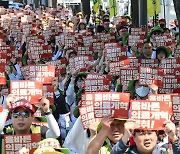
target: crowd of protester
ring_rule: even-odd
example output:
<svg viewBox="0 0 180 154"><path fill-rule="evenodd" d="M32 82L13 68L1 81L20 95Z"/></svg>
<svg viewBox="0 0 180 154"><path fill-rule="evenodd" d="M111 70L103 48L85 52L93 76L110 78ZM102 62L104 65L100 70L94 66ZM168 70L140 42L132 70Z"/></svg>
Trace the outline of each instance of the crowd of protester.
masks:
<svg viewBox="0 0 180 154"><path fill-rule="evenodd" d="M156 23L148 23L148 35L143 41L142 45L129 46L128 38L131 32L132 26L130 16L117 16L112 19L109 16L109 12L101 11L99 15L92 13L88 22L84 13L80 12L74 15L71 11L61 5L56 8L42 7L32 11L28 5L20 10L0 8L1 21L0 34L1 32L0 40L1 46L14 46L13 50L22 50L21 58L17 58L15 54L6 62L5 68L6 84L0 85L0 102L3 107L0 117L1 148L3 153L4 148L3 135L12 135L33 134L40 133L42 141L38 145L38 147L34 153L38 154L46 151L53 152L79 154L114 154L118 153L137 154L164 154L171 153L178 154L180 151L179 128L179 121L168 120L164 122L164 130L147 130L137 129L136 120L132 119L114 119L111 115L107 115L102 118L101 123L89 123L88 129L84 130L78 110L82 95L85 91L84 83L88 74L95 73L102 75L108 75L110 71L108 65L111 61L107 60L105 51L105 47L100 47L98 52L93 51L93 58L84 72L79 70L69 71L69 60L81 55L78 50L78 47L89 47L94 43L117 43L126 49L126 58L121 60L137 58L138 59L158 59L158 63L167 58L173 59L180 58L173 53L179 42L179 31L178 22L175 18L173 27L167 28L165 19L161 19ZM49 105L52 103L46 97L41 97L37 106L24 99L15 100L15 95L3 93L3 89L10 88L10 82L17 80L27 80L28 76L24 76L23 67L33 65L46 65L50 61L60 60L61 58L66 60L65 72L57 74L52 83L54 90L54 105ZM158 94L159 87L154 84L142 86L137 79L128 82L128 86L123 86L119 80L120 76L113 76L110 87L110 92L117 92L130 93L131 100L146 100L149 94ZM38 58L33 58L29 50L32 44L36 46L41 46L42 44L35 40L31 42L28 38L30 36L43 36L43 45L51 46L52 57ZM156 37L170 36L172 47L162 46L154 46ZM41 126L32 122L41 121L44 119L34 115L37 110L41 111L41 117L44 117L47 124L46 126ZM24 147L18 152L21 154L29 153L29 149ZM56 36L69 36L69 40L58 40ZM51 142L55 146L45 146L45 142ZM85 42L82 38L91 37ZM93 41L96 36L98 41ZM169 93L177 93L175 90ZM102 35L108 38L103 39ZM81 41L76 41L79 37Z"/></svg>

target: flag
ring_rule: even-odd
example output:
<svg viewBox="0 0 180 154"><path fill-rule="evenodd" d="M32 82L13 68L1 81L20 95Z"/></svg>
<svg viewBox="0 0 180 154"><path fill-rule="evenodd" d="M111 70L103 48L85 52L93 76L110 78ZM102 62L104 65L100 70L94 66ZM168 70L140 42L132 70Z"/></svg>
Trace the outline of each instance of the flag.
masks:
<svg viewBox="0 0 180 154"><path fill-rule="evenodd" d="M101 4L101 0L93 0L93 5L94 3L93 10L97 13L99 13L99 5Z"/></svg>
<svg viewBox="0 0 180 154"><path fill-rule="evenodd" d="M110 18L115 17L113 16L117 15L117 11L116 0L109 0L110 12Z"/></svg>
<svg viewBox="0 0 180 154"><path fill-rule="evenodd" d="M155 15L155 11L157 15L158 14L162 11L161 10L160 0L147 0L147 7L148 15L150 16L154 16Z"/></svg>

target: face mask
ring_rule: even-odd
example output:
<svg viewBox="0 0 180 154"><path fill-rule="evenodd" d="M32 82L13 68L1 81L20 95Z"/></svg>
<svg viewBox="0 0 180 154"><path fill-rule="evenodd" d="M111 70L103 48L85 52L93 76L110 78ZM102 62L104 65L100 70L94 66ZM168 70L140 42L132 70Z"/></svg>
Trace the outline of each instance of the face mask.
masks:
<svg viewBox="0 0 180 154"><path fill-rule="evenodd" d="M164 24L160 24L160 27L163 28L166 26Z"/></svg>
<svg viewBox="0 0 180 154"><path fill-rule="evenodd" d="M144 97L148 95L150 89L147 87L142 86L140 87L135 90L135 91L138 96L143 97Z"/></svg>

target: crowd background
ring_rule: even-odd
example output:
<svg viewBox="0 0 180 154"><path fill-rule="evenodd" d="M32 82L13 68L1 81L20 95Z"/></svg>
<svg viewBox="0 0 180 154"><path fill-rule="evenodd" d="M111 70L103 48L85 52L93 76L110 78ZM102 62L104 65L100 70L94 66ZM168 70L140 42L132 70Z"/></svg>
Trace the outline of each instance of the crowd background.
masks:
<svg viewBox="0 0 180 154"><path fill-rule="evenodd" d="M113 62L119 62L130 59L151 59L147 67L159 69L162 59L173 59L177 60L176 70L180 69L178 64L179 52L178 48L179 40L179 27L177 18L174 21L175 25L170 29L166 28L166 19L160 19L156 24L149 22L148 27L148 33L147 37L138 39L136 35L145 34L143 28L138 28L132 41L129 39L132 33L131 16L117 16L110 20L110 12L101 10L99 14L91 14L89 22L86 19L87 15L80 11L75 15L69 10L60 5L56 8L46 7L37 8L36 10L32 10L28 4L25 7L18 10L14 9L10 9L0 8L1 20L1 25L0 29L1 33L0 39L1 49L1 67L2 79L6 78L6 83L1 85L1 95L0 101L3 107L1 114L2 119L0 123L2 135L7 133L2 128L6 128L13 123L13 118L19 113L17 117L24 116L20 109L11 115L11 120L5 121L9 112L16 110L17 106L13 108L7 105L15 102L12 99L7 90L10 88L10 81L29 80L29 76L27 76L25 67L32 65L49 65L49 61L58 61L64 59L66 63L61 64L62 68L58 70L51 84L54 88L54 102L49 106L49 101L42 99L40 102L45 104L41 106L41 116L45 116L45 120L48 124L50 133L43 134L44 138L57 138L59 142L57 146L68 148L73 153L85 154L86 150L88 154L100 153L105 154L110 152L115 153L119 146L121 150L128 153L127 147L123 146L127 143L128 138L133 135L130 128L135 131L135 120L114 120L110 115L103 115L101 126L98 131L99 123L88 123L88 129L84 130L81 119L79 116L79 108L81 107L82 95L87 89L87 83L85 84L86 79L89 74L104 75L108 80L109 88L98 88L89 90L89 92L101 92L105 91L114 92L130 93L130 100L146 100L149 94L166 94L179 93L179 80L177 82L175 87L170 87L168 91L158 90L163 88L158 86L158 84L150 84L143 86L138 82L138 73L133 73L134 78L123 85L121 76L116 74L118 70L110 70L109 64ZM174 123L179 127L179 121L172 120L165 123L165 130L153 132L139 131L133 133L142 135L148 134L156 136L154 142L146 143L152 145L150 153L158 143L160 151L171 152L173 143L178 141L176 129ZM80 68L83 62L77 65L78 60L76 60L73 67L71 61L75 60L79 56L85 57L92 56L87 60L86 67ZM170 45L165 41L158 46L158 42L155 38L163 38L170 39ZM156 58L158 62L156 67L151 67L152 63ZM4 57L3 52L8 56L9 51L11 54L10 58ZM41 53L42 47L40 46L48 47ZM49 108L51 108L53 117L47 117L51 114ZM180 79L177 72L175 79ZM174 141L170 144L168 137ZM138 145L138 140L135 136L136 145ZM106 46L113 46L108 50ZM133 67L129 65L124 69ZM134 151L138 153L139 147ZM171 75L166 72L166 77ZM27 107L21 105L17 107ZM173 149L175 154L177 149ZM106 138L110 139L105 142ZM166 144L166 147L161 146ZM110 128L112 132L110 135ZM171 132L175 134L168 134ZM116 143L118 144L113 148Z"/></svg>

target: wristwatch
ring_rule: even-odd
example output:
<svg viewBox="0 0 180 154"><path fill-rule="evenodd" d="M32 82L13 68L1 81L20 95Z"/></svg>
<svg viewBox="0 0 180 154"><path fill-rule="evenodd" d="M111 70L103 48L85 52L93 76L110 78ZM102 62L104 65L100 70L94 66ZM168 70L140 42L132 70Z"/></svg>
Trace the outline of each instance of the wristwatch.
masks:
<svg viewBox="0 0 180 154"><path fill-rule="evenodd" d="M52 114L52 110L50 108L50 111L45 113L45 115L49 115Z"/></svg>

